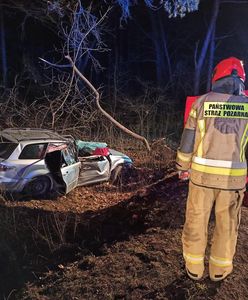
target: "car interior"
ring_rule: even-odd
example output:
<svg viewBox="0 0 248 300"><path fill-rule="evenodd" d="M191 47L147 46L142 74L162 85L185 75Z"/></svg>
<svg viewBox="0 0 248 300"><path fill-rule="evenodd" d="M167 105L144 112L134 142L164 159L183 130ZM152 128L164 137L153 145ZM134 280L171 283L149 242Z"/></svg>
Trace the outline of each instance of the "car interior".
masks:
<svg viewBox="0 0 248 300"><path fill-rule="evenodd" d="M56 185L55 190L64 193L66 188L62 177L61 168L66 165L65 161L63 157L62 152L61 150L57 150L46 154L45 159L45 161L46 165L50 172L54 180L54 184Z"/></svg>

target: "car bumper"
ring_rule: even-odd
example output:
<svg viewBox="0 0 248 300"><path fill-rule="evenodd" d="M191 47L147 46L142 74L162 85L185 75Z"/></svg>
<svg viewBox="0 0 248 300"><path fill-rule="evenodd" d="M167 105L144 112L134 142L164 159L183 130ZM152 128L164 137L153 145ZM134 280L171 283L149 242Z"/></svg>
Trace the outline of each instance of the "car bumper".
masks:
<svg viewBox="0 0 248 300"><path fill-rule="evenodd" d="M0 192L21 192L29 180L27 179L18 180L12 179L0 178Z"/></svg>

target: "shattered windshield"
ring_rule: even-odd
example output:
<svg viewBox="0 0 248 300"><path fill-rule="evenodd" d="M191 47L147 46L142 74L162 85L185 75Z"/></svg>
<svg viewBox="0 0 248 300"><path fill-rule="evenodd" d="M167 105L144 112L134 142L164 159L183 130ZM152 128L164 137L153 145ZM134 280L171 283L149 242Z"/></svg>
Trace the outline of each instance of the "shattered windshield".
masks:
<svg viewBox="0 0 248 300"><path fill-rule="evenodd" d="M0 158L7 159L8 159L10 155L11 155L17 146L19 144L15 143L0 143Z"/></svg>

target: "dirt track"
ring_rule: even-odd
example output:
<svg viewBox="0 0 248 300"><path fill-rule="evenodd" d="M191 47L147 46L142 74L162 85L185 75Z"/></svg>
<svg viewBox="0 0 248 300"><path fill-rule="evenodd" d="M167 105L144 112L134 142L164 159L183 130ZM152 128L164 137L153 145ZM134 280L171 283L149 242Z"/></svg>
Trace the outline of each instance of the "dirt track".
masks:
<svg viewBox="0 0 248 300"><path fill-rule="evenodd" d="M21 273L24 269L28 270L27 275L17 289L11 293L9 299L142 299L169 299L173 300L190 299L248 299L248 259L247 255L248 251L247 235L248 231L248 209L243 206L243 216L241 224L234 273L221 283L214 283L210 281L206 273L202 281L194 282L186 277L181 252L181 234L184 218L187 190L187 183L178 181L175 176L169 174L167 179L160 179L165 174L142 169L140 178L146 178L145 184L120 189L106 183L101 185L84 188L79 188L72 193L55 201L33 201L20 203L16 202L2 204L6 210L5 215L15 215L15 219L21 221L25 215L26 220L22 222L22 226L26 228L25 238L33 239L33 244L38 245L31 256L32 260L26 260L17 270ZM36 230L40 235L46 223L52 232L54 221L57 225L54 233L64 233L60 240L54 237L49 240L47 235L43 244L39 236L30 233L30 228L34 229L35 221L37 226ZM26 245L26 253L33 249L35 245ZM213 220L210 226L210 234L213 226Z"/></svg>

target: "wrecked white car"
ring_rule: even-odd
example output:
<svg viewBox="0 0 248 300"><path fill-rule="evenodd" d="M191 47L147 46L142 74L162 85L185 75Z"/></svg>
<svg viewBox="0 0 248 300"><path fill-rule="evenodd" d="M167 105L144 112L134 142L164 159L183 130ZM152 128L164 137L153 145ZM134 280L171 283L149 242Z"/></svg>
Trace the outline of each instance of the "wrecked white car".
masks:
<svg viewBox="0 0 248 300"><path fill-rule="evenodd" d="M36 198L45 197L52 193L61 194L65 194L69 192L77 186L85 185L110 180L115 180L120 173L123 166L132 164L131 158L117 151L107 148L106 144L76 141L70 136L62 136L55 132L49 130L37 129L5 129L0 132L0 189L2 192L24 194Z"/></svg>

